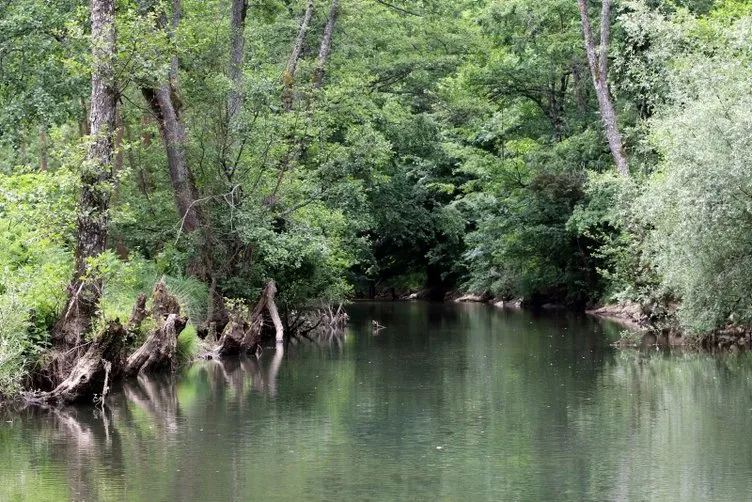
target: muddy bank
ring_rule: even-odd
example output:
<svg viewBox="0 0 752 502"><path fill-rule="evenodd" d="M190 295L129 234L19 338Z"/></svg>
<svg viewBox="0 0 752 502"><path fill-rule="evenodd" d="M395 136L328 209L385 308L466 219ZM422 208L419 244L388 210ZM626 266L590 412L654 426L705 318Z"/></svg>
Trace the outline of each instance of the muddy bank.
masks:
<svg viewBox="0 0 752 502"><path fill-rule="evenodd" d="M603 319L615 322L627 328L639 331L647 331L649 328L649 320L647 316L640 305L634 302L623 302L623 303L608 305L594 309L586 310L587 314Z"/></svg>

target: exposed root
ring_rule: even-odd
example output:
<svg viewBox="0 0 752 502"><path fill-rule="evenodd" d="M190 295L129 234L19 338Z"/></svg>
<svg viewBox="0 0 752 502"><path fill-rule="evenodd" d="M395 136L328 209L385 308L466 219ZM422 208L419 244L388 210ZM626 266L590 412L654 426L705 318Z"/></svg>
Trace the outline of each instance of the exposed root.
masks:
<svg viewBox="0 0 752 502"><path fill-rule="evenodd" d="M104 388L104 383L109 380L110 375L117 376L122 370L122 364L124 344L126 337L126 331L119 321L112 321L92 342L85 354L79 357L69 375L53 391L34 394L28 396L29 402L68 404L90 398L96 394L99 390Z"/></svg>

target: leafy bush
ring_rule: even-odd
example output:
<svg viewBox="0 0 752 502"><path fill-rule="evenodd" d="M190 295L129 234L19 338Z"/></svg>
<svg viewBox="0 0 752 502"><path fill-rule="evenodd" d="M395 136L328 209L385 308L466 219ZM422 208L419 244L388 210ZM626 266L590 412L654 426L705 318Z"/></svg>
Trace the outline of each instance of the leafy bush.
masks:
<svg viewBox="0 0 752 502"><path fill-rule="evenodd" d="M590 172L585 188L584 200L576 206L567 224L569 228L591 244L592 257L600 262L597 271L603 279L601 299L608 302L630 300L644 304L658 301L656 297L661 295L660 280L646 250L645 239L650 225L634 206L644 188L645 181L612 173L599 174Z"/></svg>
<svg viewBox="0 0 752 502"><path fill-rule="evenodd" d="M654 227L650 234L650 250L666 287L672 289L683 301L678 317L685 327L694 331L707 331L732 320L752 324L752 215L752 94L749 83L752 73L747 62L727 54L717 56L689 55L682 60L672 85L673 101L652 124L652 141L662 156L661 171L652 179L642 203L645 214ZM752 35L748 21L735 28L739 41Z"/></svg>
<svg viewBox="0 0 752 502"><path fill-rule="evenodd" d="M588 302L597 291L596 287L597 278L592 260L588 252L589 247L567 224L574 208L583 197L583 175L565 173L559 174L543 173L537 175L527 184L503 198L488 200L489 205L476 230L467 237L469 250L466 254L470 276L467 286L474 291L487 291L500 296L523 296L533 302L562 301L574 305L582 305Z"/></svg>
<svg viewBox="0 0 752 502"><path fill-rule="evenodd" d="M6 290L0 297L0 397L10 397L20 390L20 384L29 363L29 354L27 336L27 331L29 327L29 320L20 297L15 292Z"/></svg>

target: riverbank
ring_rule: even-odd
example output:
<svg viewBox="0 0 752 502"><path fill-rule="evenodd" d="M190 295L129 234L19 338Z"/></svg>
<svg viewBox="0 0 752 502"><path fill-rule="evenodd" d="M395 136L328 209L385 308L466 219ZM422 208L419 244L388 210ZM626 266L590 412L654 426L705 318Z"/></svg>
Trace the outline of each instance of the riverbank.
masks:
<svg viewBox="0 0 752 502"><path fill-rule="evenodd" d="M583 311L587 315L619 324L626 329L622 338L612 345L618 348L638 348L648 346L679 348L683 350L729 353L752 351L752 326L729 325L711 332L702 334L690 333L679 328L675 320L663 321L666 325L661 325L651 320L639 303L626 301L615 304L610 304ZM457 303L485 303L500 308L525 309L524 298L507 301L485 295L453 293L448 300ZM567 308L558 304L545 304L539 307L544 310L563 310ZM672 307L670 313L672 317L677 306Z"/></svg>

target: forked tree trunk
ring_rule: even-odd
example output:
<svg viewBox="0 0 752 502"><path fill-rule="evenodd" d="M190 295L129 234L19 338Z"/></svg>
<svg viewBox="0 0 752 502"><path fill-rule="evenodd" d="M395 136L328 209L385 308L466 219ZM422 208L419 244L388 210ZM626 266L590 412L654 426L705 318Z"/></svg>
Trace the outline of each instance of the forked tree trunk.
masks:
<svg viewBox="0 0 752 502"><path fill-rule="evenodd" d="M283 325L276 306L275 299L277 290L274 281L269 281L265 287L259 300L248 319L244 319L242 313L236 312L230 317L230 322L226 327L220 339L216 353L221 357L231 356L239 354L255 354L259 348L264 320L263 315L267 310L275 327L275 337L277 342L282 343L284 336Z"/></svg>
<svg viewBox="0 0 752 502"><path fill-rule="evenodd" d="M114 18L114 0L91 0L92 45L93 65L90 121L92 140L86 163L83 167L81 176L82 190L79 204L74 276L68 288L68 299L65 307L53 330L53 341L59 346L73 347L79 343L81 336L89 330L101 295L102 279L96 273L89 275L88 261L100 255L105 249L107 235L108 211L114 148L114 135L116 124L117 89L115 79L116 40Z"/></svg>
<svg viewBox="0 0 752 502"><path fill-rule="evenodd" d="M610 11L612 0L602 0L600 36L600 45L596 49L587 7L586 0L578 0L583 28L586 52L590 69L609 146L620 175L629 176L629 170L627 157L624 149L615 111L609 92L607 79L608 61L608 51L610 39Z"/></svg>

